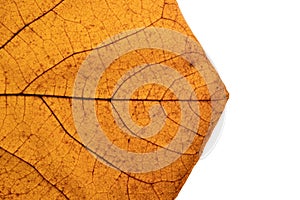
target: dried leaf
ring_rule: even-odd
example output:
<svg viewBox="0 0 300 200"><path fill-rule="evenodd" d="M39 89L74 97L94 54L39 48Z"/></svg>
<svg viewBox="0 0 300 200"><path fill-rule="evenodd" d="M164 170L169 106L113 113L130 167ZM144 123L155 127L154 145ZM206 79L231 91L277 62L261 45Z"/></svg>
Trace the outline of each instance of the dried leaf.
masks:
<svg viewBox="0 0 300 200"><path fill-rule="evenodd" d="M149 0L87 1L50 0L44 1L6 1L2 0L0 6L0 128L0 199L175 199L199 157L226 104L228 92L183 18L175 0L153 1Z"/></svg>

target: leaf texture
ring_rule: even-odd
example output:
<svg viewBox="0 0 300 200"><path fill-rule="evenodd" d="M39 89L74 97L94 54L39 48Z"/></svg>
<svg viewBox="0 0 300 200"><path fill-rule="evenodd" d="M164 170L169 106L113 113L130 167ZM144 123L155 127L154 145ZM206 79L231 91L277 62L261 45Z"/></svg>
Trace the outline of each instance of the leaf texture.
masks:
<svg viewBox="0 0 300 200"><path fill-rule="evenodd" d="M7 1L1 0L0 7L0 172L0 199L170 199L175 199L198 159L227 102L228 93L220 78L186 23L175 0L120 0L116 1L106 0L91 1L69 0L23 1L19 0Z"/></svg>

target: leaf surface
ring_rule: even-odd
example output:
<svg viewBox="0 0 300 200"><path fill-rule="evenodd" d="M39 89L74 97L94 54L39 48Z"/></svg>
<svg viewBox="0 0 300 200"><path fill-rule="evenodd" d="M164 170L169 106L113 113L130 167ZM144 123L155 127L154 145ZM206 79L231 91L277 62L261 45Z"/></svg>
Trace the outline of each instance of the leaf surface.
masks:
<svg viewBox="0 0 300 200"><path fill-rule="evenodd" d="M224 85L183 18L175 0L129 0L73 1L69 0L25 1L1 1L0 6L0 172L0 199L175 199L199 157L226 104L228 94Z"/></svg>

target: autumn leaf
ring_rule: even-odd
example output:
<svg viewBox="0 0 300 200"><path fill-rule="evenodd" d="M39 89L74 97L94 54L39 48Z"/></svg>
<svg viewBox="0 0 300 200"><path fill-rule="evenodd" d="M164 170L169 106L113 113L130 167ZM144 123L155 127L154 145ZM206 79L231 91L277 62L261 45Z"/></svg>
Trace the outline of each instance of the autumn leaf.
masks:
<svg viewBox="0 0 300 200"><path fill-rule="evenodd" d="M185 21L175 0L146 0L90 1L51 0L43 1L29 0L25 2L20 0L8 1L1 0L0 7L0 189L0 199L175 199L199 157L226 104L228 94L224 85Z"/></svg>

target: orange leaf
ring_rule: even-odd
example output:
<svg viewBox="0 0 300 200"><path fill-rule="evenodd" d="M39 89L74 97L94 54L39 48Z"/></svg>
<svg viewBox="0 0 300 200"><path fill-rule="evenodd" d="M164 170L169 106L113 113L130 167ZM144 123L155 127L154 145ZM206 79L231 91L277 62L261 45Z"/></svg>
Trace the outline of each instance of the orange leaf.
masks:
<svg viewBox="0 0 300 200"><path fill-rule="evenodd" d="M221 80L183 18L175 0L153 1L122 0L74 1L64 0L54 1L6 1L2 0L0 8L0 61L0 199L175 199L199 157L226 104L228 94Z"/></svg>

